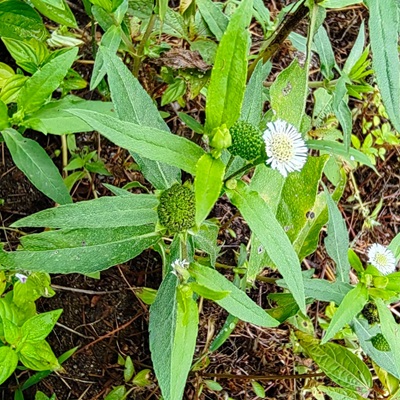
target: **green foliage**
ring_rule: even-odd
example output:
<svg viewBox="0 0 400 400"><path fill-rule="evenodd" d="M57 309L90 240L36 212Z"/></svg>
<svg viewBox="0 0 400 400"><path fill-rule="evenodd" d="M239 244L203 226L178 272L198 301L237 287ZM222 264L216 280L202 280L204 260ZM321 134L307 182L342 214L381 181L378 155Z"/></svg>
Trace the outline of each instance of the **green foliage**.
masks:
<svg viewBox="0 0 400 400"><path fill-rule="evenodd" d="M204 368L210 355L226 341L240 320L272 329L284 321L312 334L313 330L305 309L315 301L330 303L319 325L325 330L322 341L298 331L292 343L299 342L303 350L338 387L314 386L310 391L337 399L366 397L372 386L372 375L358 355L369 356L381 382L388 388L389 374L400 379L399 327L387 306L400 297L400 272L384 275L372 266L365 267L350 245L346 226L337 205L346 185L346 172L361 163L373 169L378 157L384 159L387 147L399 144L397 132L392 129L388 119L399 131L399 65L397 57L398 12L394 0L365 0L370 12L369 24L373 71L363 25L343 69L337 64L328 33L322 25L327 9L358 3L352 0L299 1L298 8L284 8L274 22L262 0L221 3L208 0L181 0L178 12L169 7L167 1L87 0L83 3L93 25L104 31L99 45L94 44L94 67L89 86L107 101L88 101L68 93L86 87L86 82L72 67L79 54L79 36L74 15L65 0L33 1L0 0L0 37L18 70L0 62L0 140L6 144L16 165L36 187L60 206L15 221L11 228L46 228L41 232L22 235L18 250L0 252L0 383L5 381L20 363L43 374L33 376L15 392L21 398L22 392L61 365L45 340L60 315L60 310L36 315L35 299L53 294L47 272L91 274L130 260L148 248L158 251L162 260L162 281L159 289L134 288L136 295L150 307L150 347L155 375L164 400L182 400L189 371ZM130 153L134 170L140 171L147 182L133 180L122 188L104 183L116 196L73 203L69 191L83 177L93 182L92 174L109 175L97 151L76 145L75 134L94 130ZM262 130L278 118L296 127L312 151L302 169L284 177L264 162ZM223 327L192 366L198 331L200 297L213 301L230 313ZM235 234L230 223L239 215L250 230L249 241L241 244L237 260L231 267L220 263L221 232ZM317 249L321 231L327 223L325 249L335 264L336 281L315 278L313 269L302 271L300 262ZM135 372L134 359L121 360L125 384L114 388L105 399L126 399L138 388L154 385L148 368ZM265 82L273 66L269 61L288 34L293 44L306 54L304 66L296 58L271 82ZM27 128L47 134L61 135L64 182L51 158L59 154L49 154L24 133ZM257 279L266 279L284 290L267 296L276 305L266 311L246 296L246 285L254 285ZM367 81L374 72L382 97L376 92L371 99L378 112L368 119L368 105L353 113L349 107L350 96L365 102L373 88ZM231 218L207 219L224 194L238 212ZM250 51L250 20L259 22L266 41ZM309 21L307 38L290 32L300 9ZM311 50L319 55L322 82L309 82ZM156 59L171 46L170 36L182 45L153 62L154 68L141 68L146 57ZM351 134L360 113L362 117L363 139ZM62 26L49 35L41 15ZM265 268L276 269L283 279L259 277ZM262 399L266 394L260 383L251 381L254 393ZM13 281L14 272L29 271L27 282ZM204 387L218 392L223 387L216 381L204 381ZM398 236L389 247L398 261L400 254ZM319 187L324 176L335 188L332 193ZM364 225L369 227L384 203L379 203ZM215 268L229 268L234 278L232 283ZM350 283L351 267L357 275L358 284ZM180 128L180 119L196 136ZM344 345L326 342L344 338ZM314 90L312 101L306 104L310 89ZM129 193L131 188L148 194ZM326 276L334 280L329 267ZM248 59L256 60L248 69ZM143 89L137 77L147 85Z"/></svg>
<svg viewBox="0 0 400 400"><path fill-rule="evenodd" d="M195 196L193 192L190 188L179 184L175 184L170 188L162 192L159 199L159 204L157 208L158 219L160 224L172 232L180 232L191 228L195 223L196 210L195 205Z"/></svg>
<svg viewBox="0 0 400 400"><path fill-rule="evenodd" d="M264 143L262 139L262 134L260 130L251 124L247 122L243 121L238 121L229 129L232 139L232 145L228 149L232 155L241 157L246 160L251 161L262 155L262 147Z"/></svg>

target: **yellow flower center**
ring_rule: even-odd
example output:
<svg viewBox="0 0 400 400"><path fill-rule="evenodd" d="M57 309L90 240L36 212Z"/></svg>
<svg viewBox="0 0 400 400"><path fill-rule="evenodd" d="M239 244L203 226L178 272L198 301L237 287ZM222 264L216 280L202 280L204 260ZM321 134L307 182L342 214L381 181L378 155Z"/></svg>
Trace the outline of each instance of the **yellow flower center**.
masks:
<svg viewBox="0 0 400 400"><path fill-rule="evenodd" d="M293 141L287 136L283 134L274 135L270 144L271 152L272 152L272 156L280 162L287 162L293 158Z"/></svg>
<svg viewBox="0 0 400 400"><path fill-rule="evenodd" d="M375 256L375 260L376 264L382 267L386 266L388 263L388 261L386 255L381 253L377 253Z"/></svg>

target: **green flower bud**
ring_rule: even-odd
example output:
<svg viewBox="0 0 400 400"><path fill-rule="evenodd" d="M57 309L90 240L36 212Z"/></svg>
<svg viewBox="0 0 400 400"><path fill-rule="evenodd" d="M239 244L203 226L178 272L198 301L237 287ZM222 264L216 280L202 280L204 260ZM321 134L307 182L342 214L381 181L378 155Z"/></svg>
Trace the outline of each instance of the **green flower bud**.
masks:
<svg viewBox="0 0 400 400"><path fill-rule="evenodd" d="M364 307L361 313L367 320L369 324L379 323L379 316L377 308L375 304L373 303L367 303Z"/></svg>
<svg viewBox="0 0 400 400"><path fill-rule="evenodd" d="M228 148L232 144L230 132L225 123L219 127L214 129L212 132L210 145L216 149L220 150L223 149Z"/></svg>
<svg viewBox="0 0 400 400"><path fill-rule="evenodd" d="M371 338L371 342L376 349L380 351L387 352L391 350L390 346L385 337L380 333L378 333L378 334Z"/></svg>
<svg viewBox="0 0 400 400"><path fill-rule="evenodd" d="M255 159L261 155L261 151L264 144L261 131L256 127L249 123L244 121L238 121L230 128L230 132L232 139L232 145L228 149L230 153L236 156L239 156L246 160L250 161Z"/></svg>
<svg viewBox="0 0 400 400"><path fill-rule="evenodd" d="M195 222L195 196L193 191L187 187L179 184L175 184L170 188L162 192L159 199L159 204L157 210L159 221L160 224L173 232L178 232L186 230L194 226Z"/></svg>

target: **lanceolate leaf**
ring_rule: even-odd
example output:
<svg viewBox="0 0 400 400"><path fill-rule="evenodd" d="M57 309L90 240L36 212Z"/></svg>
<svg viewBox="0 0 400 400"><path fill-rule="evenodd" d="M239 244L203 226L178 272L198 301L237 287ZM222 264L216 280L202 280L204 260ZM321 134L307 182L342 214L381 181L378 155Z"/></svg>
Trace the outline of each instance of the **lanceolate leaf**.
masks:
<svg viewBox="0 0 400 400"><path fill-rule="evenodd" d="M22 122L23 127L31 128L46 134L49 133L59 135L92 131L91 127L81 119L69 113L68 110L73 109L80 109L96 111L102 114L113 116L116 115L114 107L111 102L92 101L86 101L74 96L67 96L60 100L53 101L48 103L32 114Z"/></svg>
<svg viewBox="0 0 400 400"><path fill-rule="evenodd" d="M289 239L268 205L260 196L258 193L250 191L243 182L238 181L236 190L227 190L227 193L232 202L240 211L251 229L261 242L265 250L282 275L288 287L299 306L302 311L305 312L305 302L303 281L299 259L294 251Z"/></svg>
<svg viewBox="0 0 400 400"><path fill-rule="evenodd" d="M398 54L398 30L397 28L399 23L398 4L397 0L364 0L365 3L369 9L369 33L371 42L373 66L379 87L385 107L390 119L397 131L400 131L400 116L399 112L400 106L400 66Z"/></svg>
<svg viewBox="0 0 400 400"><path fill-rule="evenodd" d="M376 172L376 170L374 166L371 162L368 156L361 152L351 147L347 152L344 145L340 143L332 141L324 140L307 140L306 143L308 148L313 149L326 151L332 154L338 155L348 159L356 161L362 164L366 165L371 168Z"/></svg>
<svg viewBox="0 0 400 400"><path fill-rule="evenodd" d="M78 53L78 48L73 48L68 50L47 63L30 78L22 88L19 94L17 101L18 109L23 111L26 115L39 109L48 99L51 94L57 89L73 63Z"/></svg>
<svg viewBox="0 0 400 400"><path fill-rule="evenodd" d="M43 148L35 141L24 137L17 131L11 128L2 131L4 139L16 165L39 190L56 202L60 204L65 204L73 202L59 172L54 164Z"/></svg>
<svg viewBox="0 0 400 400"><path fill-rule="evenodd" d="M321 342L323 344L329 341L339 330L343 328L345 324L349 323L363 308L367 302L369 297L367 288L363 283L359 283L354 289L348 292L341 303L339 307L333 316L326 333Z"/></svg>
<svg viewBox="0 0 400 400"><path fill-rule="evenodd" d="M392 352L396 367L397 371L400 371L400 326L395 320L392 313L382 299L378 298L375 300L378 310L380 322L381 329L382 333L389 344Z"/></svg>
<svg viewBox="0 0 400 400"><path fill-rule="evenodd" d="M142 126L106 116L96 112L80 110L69 110L71 114L78 116L108 139L118 145L155 161L161 161L173 166L180 168L194 175L196 171L196 165L201 156L205 153L199 146L186 139L158 129Z"/></svg>
<svg viewBox="0 0 400 400"><path fill-rule="evenodd" d="M121 120L169 132L169 128L161 117L159 112L153 101L137 80L122 62L111 50L101 46L100 53L103 56L113 101L117 114ZM180 180L180 172L178 168L159 162L163 160L155 160L145 154L141 154L132 148L131 150L133 157L138 153L140 157L136 157L144 175L156 188L161 190L169 188L174 182Z"/></svg>
<svg viewBox="0 0 400 400"><path fill-rule="evenodd" d="M33 4L38 11L53 21L58 23L69 27L76 28L77 24L74 15L68 5L64 0L62 8L55 6L48 1L38 0L32 0Z"/></svg>
<svg viewBox="0 0 400 400"><path fill-rule="evenodd" d="M400 367L399 363L395 358L394 352L383 352L376 349L371 342L371 338L377 334L381 332L378 325L376 324L372 326L368 324L367 320L359 318L361 319L353 319L351 325L357 336L362 349L375 363L393 375L400 380Z"/></svg>
<svg viewBox="0 0 400 400"><path fill-rule="evenodd" d="M196 3L199 9L200 13L204 19L210 30L215 36L218 41L220 41L229 23L229 19L213 1L209 0L197 0Z"/></svg>
<svg viewBox="0 0 400 400"><path fill-rule="evenodd" d="M208 215L218 198L221 190L225 171L225 164L219 159L215 159L209 154L204 154L198 162L196 170L195 187L196 209L196 225L199 226Z"/></svg>
<svg viewBox="0 0 400 400"><path fill-rule="evenodd" d="M128 195L112 197L102 197L98 199L91 200L44 210L15 222L13 227L37 227L60 228L109 228L127 226L136 226L148 224L155 224L157 220L157 216L156 209L158 202L154 195L139 194L135 195L128 194Z"/></svg>
<svg viewBox="0 0 400 400"><path fill-rule="evenodd" d="M10 269L37 271L53 273L77 273L86 274L96 272L127 261L137 256L144 250L153 245L159 240L159 236L154 232L154 227L142 226L138 227L127 227L108 229L101 228L97 229L76 229L44 232L40 234L31 235L20 238L24 249L6 253L0 251L0 263Z"/></svg>
<svg viewBox="0 0 400 400"><path fill-rule="evenodd" d="M326 375L339 385L362 394L367 394L372 386L372 376L367 366L354 354L349 350L342 346L332 343L321 345L318 340L314 339L310 336L301 332L297 332L296 335L299 339L301 345L309 357L312 358Z"/></svg>
<svg viewBox="0 0 400 400"><path fill-rule="evenodd" d="M174 368L180 368L172 364L173 360L175 337L177 318L177 300L176 295L177 277L169 272L164 279L158 290L156 298L150 309L150 320L149 324L151 357L153 362L155 372L161 388L163 396L170 396L165 398L172 400L170 397L174 383Z"/></svg>
<svg viewBox="0 0 400 400"><path fill-rule="evenodd" d="M199 317L197 304L193 297L193 292L187 287L178 287L176 294L177 298L177 308L176 323L171 364L171 391L169 395L162 391L165 400L173 400L182 398L186 382L191 366L197 338Z"/></svg>
<svg viewBox="0 0 400 400"><path fill-rule="evenodd" d="M298 61L294 60L291 65L279 74L270 89L271 103L272 108L276 113L277 117L286 121L293 125L296 129L300 130L301 123L305 110L305 105L308 92L307 79L307 72L305 68L300 67Z"/></svg>
<svg viewBox="0 0 400 400"><path fill-rule="evenodd" d="M216 303L225 309L231 314L241 319L241 320L265 327L276 327L280 322L269 316L269 314L255 303L241 290L217 271L209 267L202 266L197 264L192 264L189 269L191 275L199 285L206 287L215 292L227 292L228 294L220 300L215 300Z"/></svg>
<svg viewBox="0 0 400 400"><path fill-rule="evenodd" d="M210 133L213 129L225 124L229 127L233 125L239 117L244 94L247 74L247 59L250 35L247 29L251 19L253 0L241 2L239 7L231 19L218 47L215 61L208 90L206 109L206 131Z"/></svg>
<svg viewBox="0 0 400 400"><path fill-rule="evenodd" d="M327 189L325 187L325 193L328 206L329 216L328 228L327 231L328 235L325 240L326 249L329 255L336 263L336 275L341 282L349 282L350 265L348 259L348 254L349 242L347 229L343 218L339 210L330 195Z"/></svg>
<svg viewBox="0 0 400 400"><path fill-rule="evenodd" d="M248 122L257 127L260 125L263 109L263 83L269 73L271 69L272 64L269 62L263 65L261 59L255 69L252 75L246 88L245 94L241 111L241 119Z"/></svg>

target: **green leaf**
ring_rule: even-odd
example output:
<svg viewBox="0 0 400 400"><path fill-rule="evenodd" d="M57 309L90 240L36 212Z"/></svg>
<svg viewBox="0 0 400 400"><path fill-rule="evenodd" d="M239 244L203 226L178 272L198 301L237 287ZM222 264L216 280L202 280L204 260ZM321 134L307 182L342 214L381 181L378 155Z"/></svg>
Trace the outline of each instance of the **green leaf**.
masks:
<svg viewBox="0 0 400 400"><path fill-rule="evenodd" d="M301 124L305 110L305 105L308 92L307 72L305 68L300 67L298 61L294 60L288 67L279 74L270 89L271 105L272 109L276 112L276 117L284 120L293 125L296 129L300 130Z"/></svg>
<svg viewBox="0 0 400 400"><path fill-rule="evenodd" d="M18 361L18 357L15 351L10 347L6 346L2 346L0 349L0 384L4 383L11 375L17 367Z"/></svg>
<svg viewBox="0 0 400 400"><path fill-rule="evenodd" d="M195 5L197 5L201 15L204 19L210 30L215 36L218 41L222 41L221 40L229 22L229 18L222 12L220 7L217 6L217 4L210 0L197 0Z"/></svg>
<svg viewBox="0 0 400 400"><path fill-rule="evenodd" d="M383 352L376 349L371 342L371 338L375 336L379 333L381 333L379 326L376 324L372 326L368 324L367 320L359 318L361 319L353 319L351 325L357 336L361 347L366 354L378 365L399 379L400 377L400 366L398 360L396 360L393 352Z"/></svg>
<svg viewBox="0 0 400 400"><path fill-rule="evenodd" d="M250 35L247 29L251 18L253 0L249 0L241 3L237 10L233 15L218 47L209 85L206 106L206 131L211 133L213 129L226 124L228 128L234 124L239 117L245 90L247 74L247 59Z"/></svg>
<svg viewBox="0 0 400 400"><path fill-rule="evenodd" d="M347 324L357 315L360 313L364 306L368 301L369 297L367 288L363 283L359 283L354 289L348 292L341 303L339 307L333 316L325 335L322 340L320 344L324 344L334 337L335 334Z"/></svg>
<svg viewBox="0 0 400 400"><path fill-rule="evenodd" d="M334 76L332 69L336 66L335 58L329 37L324 27L321 25L316 33L314 37L314 42L317 49L318 54L320 58L321 66L321 72L326 79L331 80Z"/></svg>
<svg viewBox="0 0 400 400"><path fill-rule="evenodd" d="M84 110L90 110L98 112L105 115L115 116L114 106L111 102L91 101L83 100L75 96L67 96L60 100L52 101L48 103L35 112L29 115L29 117L23 121L21 125L47 134L48 133L60 135L92 131L92 127L85 123L81 118L71 115L68 111L73 109Z"/></svg>
<svg viewBox="0 0 400 400"><path fill-rule="evenodd" d="M281 226L275 217L273 212L267 203L261 197L258 193L252 191L242 182L238 180L236 189L226 191L233 204L237 207L248 224L253 233L258 237L268 255L284 278L291 292L302 311L305 312L305 302L303 282L299 259L294 251L289 239Z"/></svg>
<svg viewBox="0 0 400 400"><path fill-rule="evenodd" d="M154 232L154 227L142 226L140 227L125 227L109 229L78 229L55 231L50 231L23 237L21 241L24 249L12 252L0 253L0 263L12 269L49 272L54 273L78 273L85 274L103 270L115 265L125 262L137 256L144 250L153 245L159 240L159 236Z"/></svg>
<svg viewBox="0 0 400 400"><path fill-rule="evenodd" d="M157 108L153 101L137 80L117 56L108 49L101 46L100 51L103 56L109 82L113 102L118 115L121 120L169 132L169 128L165 122L161 117ZM176 168L159 162L164 160L154 160L145 153L142 154L134 149L131 149L132 154L141 167L143 174L153 185L157 189L162 190L168 188L176 181L180 181L180 171Z"/></svg>
<svg viewBox="0 0 400 400"><path fill-rule="evenodd" d="M324 189L327 201L329 214L329 219L327 231L328 236L325 239L325 243L326 249L330 257L335 261L336 267L336 275L339 280L343 282L349 282L349 278L350 266L348 258L348 253L349 243L348 234L345 222L337 206L331 197L325 186Z"/></svg>
<svg viewBox="0 0 400 400"><path fill-rule="evenodd" d="M354 66L360 58L362 56L364 48L365 42L365 28L364 21L362 21L357 38L347 59L343 68L343 72L348 75L351 71Z"/></svg>
<svg viewBox="0 0 400 400"><path fill-rule="evenodd" d="M177 278L169 272L164 279L158 291L156 299L150 308L150 347L154 368L164 399L169 400L181 399L192 361L197 335L198 316L197 305L192 296L192 292L186 288L177 288Z"/></svg>
<svg viewBox="0 0 400 400"><path fill-rule="evenodd" d="M321 345L319 341L304 333L300 332L295 332L301 345L309 357L313 359L327 376L339 385L362 394L367 394L372 386L372 376L367 366L354 354L349 350L342 346L332 343Z"/></svg>
<svg viewBox="0 0 400 400"><path fill-rule="evenodd" d="M0 100L0 131L1 131L9 126L9 122L8 109L6 105L3 101Z"/></svg>
<svg viewBox="0 0 400 400"><path fill-rule="evenodd" d="M69 110L70 113L81 118L95 130L98 130L101 134L114 143L133 152L137 153L141 156L157 161L161 161L173 166L180 168L194 176L197 162L204 153L203 149L194 143L182 137L157 129L122 121L118 119L109 117L96 112L80 110Z"/></svg>
<svg viewBox="0 0 400 400"><path fill-rule="evenodd" d="M19 93L17 101L18 109L23 111L26 115L36 111L46 102L53 92L57 89L73 63L78 53L78 48L72 48L55 57L29 78Z"/></svg>
<svg viewBox="0 0 400 400"><path fill-rule="evenodd" d="M219 232L219 226L216 224L209 221L205 221L196 232L193 236L195 243L195 247L206 253L210 256L210 262L211 266L214 266L218 255L220 250L217 240Z"/></svg>
<svg viewBox="0 0 400 400"><path fill-rule="evenodd" d="M388 247L393 253L396 258L397 261L399 261L400 257L400 233L398 233L392 240L389 246Z"/></svg>
<svg viewBox="0 0 400 400"><path fill-rule="evenodd" d="M36 72L41 64L42 64L49 55L49 51L44 43L33 38L24 41L11 38L2 38L2 39L8 50L16 62L20 67L24 69L28 72L32 74Z"/></svg>
<svg viewBox="0 0 400 400"><path fill-rule="evenodd" d="M59 369L60 365L52 350L47 342L43 340L43 341L33 343L29 342L24 342L22 346L19 349L19 356L20 360L27 368L38 371L55 370Z"/></svg>
<svg viewBox="0 0 400 400"><path fill-rule="evenodd" d="M55 6L48 1L38 0L31 0L32 3L39 12L51 20L62 25L73 28L77 28L77 24L74 15L68 5L65 1L61 2L63 3L62 8Z"/></svg>
<svg viewBox="0 0 400 400"><path fill-rule="evenodd" d="M254 392L259 398L264 399L266 396L265 391L262 385L259 383L255 381L251 381L251 384Z"/></svg>
<svg viewBox="0 0 400 400"><path fill-rule="evenodd" d="M0 2L0 36L17 39L24 39L35 38L39 40L43 40L48 35L45 27L39 15L31 6L24 2L15 0L5 1Z"/></svg>
<svg viewBox="0 0 400 400"><path fill-rule="evenodd" d="M369 10L369 34L371 43L373 66L379 88L385 108L393 125L400 132L400 117L399 113L400 105L400 65L398 57L398 32L396 28L399 24L399 17L397 0L364 0Z"/></svg>
<svg viewBox="0 0 400 400"><path fill-rule="evenodd" d="M195 188L196 208L196 225L199 226L207 217L219 197L222 187L225 170L225 164L220 159L216 159L211 156L211 154L204 154L199 160L196 167L196 175L194 183Z"/></svg>
<svg viewBox="0 0 400 400"><path fill-rule="evenodd" d="M305 293L306 297L322 301L329 302L333 302L337 305L340 305L343 299L348 292L353 289L353 286L339 281L334 282L330 282L326 280L322 279L310 279L305 276L303 276L303 280ZM284 288L288 287L284 280L277 280L278 285ZM306 273L303 271L303 275Z"/></svg>
<svg viewBox="0 0 400 400"><path fill-rule="evenodd" d="M272 327L280 325L278 321L268 315L268 313L251 300L246 294L214 269L196 264L191 264L189 271L191 275L199 285L201 285L215 292L219 292L223 291L230 292L227 296L219 300L215 300L216 303L225 309L231 314L239 318L244 321L257 325L265 327Z"/></svg>
<svg viewBox="0 0 400 400"><path fill-rule="evenodd" d="M126 389L124 385L123 385L113 388L108 394L105 398L104 400L123 400L125 399Z"/></svg>
<svg viewBox="0 0 400 400"><path fill-rule="evenodd" d="M185 94L186 90L186 84L185 80L178 78L172 84L168 85L168 87L165 91L162 96L161 102L161 106L163 106L172 102L176 100Z"/></svg>
<svg viewBox="0 0 400 400"><path fill-rule="evenodd" d="M347 154L348 154L350 147L351 142L352 122L352 114L350 109L348 105L348 100L346 82L347 77L342 76L335 85L335 89L333 99L333 110L342 128L343 133L343 137L344 147Z"/></svg>
<svg viewBox="0 0 400 400"><path fill-rule="evenodd" d="M204 133L204 129L202 125L195 119L189 115L182 112L178 112L178 115L179 117L185 125L187 125L190 129L199 134L203 134Z"/></svg>
<svg viewBox="0 0 400 400"><path fill-rule="evenodd" d="M132 378L135 372L135 369L132 360L130 356L127 356L125 361L124 370L124 380L125 382L129 382Z"/></svg>
<svg viewBox="0 0 400 400"><path fill-rule="evenodd" d="M19 220L12 225L15 227L37 227L60 228L110 228L128 226L136 226L148 224L155 224L157 221L157 216L156 209L158 202L157 198L153 195L141 194L133 195L129 195L110 197L104 197L96 199L58 207L42 211Z"/></svg>
<svg viewBox="0 0 400 400"><path fill-rule="evenodd" d="M21 90L24 85L29 78L25 76L18 74L14 74L6 80L4 85L0 93L0 100L6 104L15 103Z"/></svg>
<svg viewBox="0 0 400 400"><path fill-rule="evenodd" d="M322 392L327 394L333 400L363 400L364 398L353 391L352 390L335 387L332 387L318 386L318 390L322 391Z"/></svg>
<svg viewBox="0 0 400 400"><path fill-rule="evenodd" d="M272 64L269 62L264 65L260 59L250 79L245 92L241 113L240 119L248 122L257 127L260 125L263 109L264 102L263 91L263 83L267 76L271 70Z"/></svg>
<svg viewBox="0 0 400 400"><path fill-rule="evenodd" d="M120 46L122 31L120 26L112 25L105 33L102 38L100 43L102 47L109 49L110 53L115 54ZM104 60L103 51L98 51L96 56L90 83L90 90L94 90L98 86L105 75L107 71L105 67Z"/></svg>
<svg viewBox="0 0 400 400"><path fill-rule="evenodd" d="M347 152L344 145L340 143L334 141L324 140L307 140L306 144L308 148L312 149L325 151L332 155L337 155L341 156L350 161L356 161L362 164L366 165L371 168L376 172L377 172L374 166L371 162L368 156L361 152L351 147Z"/></svg>
<svg viewBox="0 0 400 400"><path fill-rule="evenodd" d="M194 292L200 296L204 297L204 298L216 301L224 298L230 294L230 291L225 291L221 290L217 291L212 290L205 286L199 284L195 282L189 282L188 285L191 289Z"/></svg>
<svg viewBox="0 0 400 400"><path fill-rule="evenodd" d="M359 257L358 256L354 251L353 249L349 248L348 251L348 258L350 265L357 273L361 274L364 272L364 268Z"/></svg>
<svg viewBox="0 0 400 400"><path fill-rule="evenodd" d="M392 313L382 299L376 297L375 302L378 309L379 316L381 329L383 335L387 341L389 343L397 371L400 371L400 333L399 324L397 324L394 318Z"/></svg>
<svg viewBox="0 0 400 400"><path fill-rule="evenodd" d="M54 327L63 310L59 309L37 315L27 320L23 325L21 329L22 334L25 340L32 343L44 340L50 333Z"/></svg>
<svg viewBox="0 0 400 400"><path fill-rule="evenodd" d="M1 132L16 165L39 190L56 202L60 204L64 204L72 202L71 198L59 172L51 159L40 145L33 140L24 137L17 131L11 128L9 128Z"/></svg>

